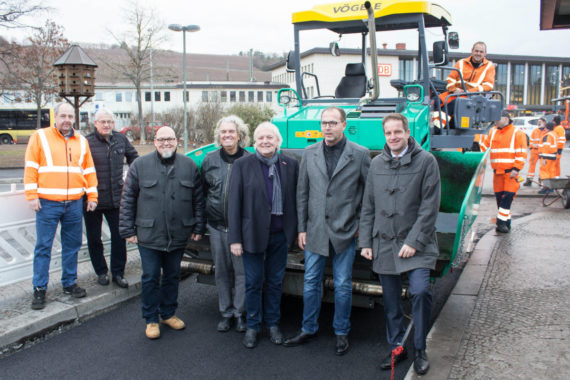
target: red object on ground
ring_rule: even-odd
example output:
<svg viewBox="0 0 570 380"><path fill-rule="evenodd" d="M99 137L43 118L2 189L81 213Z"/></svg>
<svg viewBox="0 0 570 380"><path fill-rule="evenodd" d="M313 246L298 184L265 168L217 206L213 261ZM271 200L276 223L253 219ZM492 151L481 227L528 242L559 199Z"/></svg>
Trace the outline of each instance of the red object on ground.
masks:
<svg viewBox="0 0 570 380"><path fill-rule="evenodd" d="M399 346L392 350L391 367L391 380L394 380L394 375L395 361L395 357L399 355L403 352L404 349L403 346Z"/></svg>

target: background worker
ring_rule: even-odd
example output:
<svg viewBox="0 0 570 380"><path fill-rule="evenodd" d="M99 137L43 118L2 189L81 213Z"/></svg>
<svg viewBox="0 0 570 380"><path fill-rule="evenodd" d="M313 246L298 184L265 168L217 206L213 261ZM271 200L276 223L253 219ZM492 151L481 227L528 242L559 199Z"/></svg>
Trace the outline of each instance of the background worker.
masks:
<svg viewBox="0 0 570 380"><path fill-rule="evenodd" d="M554 125L554 129L553 130L557 137L557 152L555 177L560 177L561 173L561 157L565 144L566 140L565 135L565 130L561 123L561 119L559 115L556 115L552 121Z"/></svg>
<svg viewBox="0 0 570 380"><path fill-rule="evenodd" d="M467 92L475 92L492 91L494 86L495 76L495 68L494 63L486 59L487 48L485 42L479 41L472 46L471 56L459 60L454 67L461 72ZM448 95L453 94L460 94L465 92L462 86L461 79L457 71L452 71L447 78L447 91L439 95L439 99L435 100L440 102L442 110L445 113L445 100ZM448 108L448 116L453 117L455 102L456 97L447 98ZM452 129L454 122L452 117L450 121Z"/></svg>
<svg viewBox="0 0 570 380"><path fill-rule="evenodd" d="M74 108L66 103L60 103L55 108L55 121L53 127L39 129L31 136L26 150L24 175L25 195L30 208L36 213L36 243L34 251L33 280L34 293L31 308L36 309L44 309L45 299L49 278L49 269L53 242L57 227L61 222L61 259L62 273L61 280L64 293L76 298L86 297L86 290L76 285L77 271L77 255L82 243L82 233L83 195L87 194L87 211L93 211L97 205L97 180L95 169L87 140L72 128L75 118Z"/></svg>
<svg viewBox="0 0 570 380"><path fill-rule="evenodd" d="M540 180L542 180L556 177L557 169L556 165L558 146L557 144L558 136L554 131L555 125L552 121L551 122L546 123L546 133L542 138L542 140L539 146L539 157L541 161L540 166ZM552 192L555 190L544 187L537 192L540 194L547 194Z"/></svg>
<svg viewBox="0 0 570 380"><path fill-rule="evenodd" d="M503 111L500 120L495 122L495 126L490 131L484 144L490 151L490 159L494 174L493 181L493 186L498 209L496 230L497 232L506 233L510 232L511 224L511 205L520 186L518 179L520 171L524 168L527 155L527 137L525 133L513 126L511 116L507 111Z"/></svg>
<svg viewBox="0 0 570 380"><path fill-rule="evenodd" d="M202 175L206 200L206 208L207 226L210 236L210 246L215 268L215 280L218 293L218 300L219 310L222 317L217 326L218 331L225 332L230 330L232 319L236 319L236 331L244 333L246 329L245 314L245 276L242 257L231 254L228 238L228 212L229 180L234 162L238 159L250 153L243 148L249 145L249 131L242 119L234 115L230 115L219 120L214 131L215 144L221 148L207 154L202 164Z"/></svg>
<svg viewBox="0 0 570 380"><path fill-rule="evenodd" d="M113 131L115 125L112 112L107 109L103 108L96 111L94 119L95 131L86 137L90 147L96 171L98 183L98 207L92 211L86 211L84 215L88 245L89 255L100 285L109 285L108 268L104 255L104 247L101 239L102 221L103 215L107 221L111 235L111 257L110 262L112 279L119 287L128 288L128 283L124 276L124 271L127 257L125 240L119 234L119 210L121 194L123 183L123 168L125 160L130 165L139 155L124 134Z"/></svg>
<svg viewBox="0 0 570 380"><path fill-rule="evenodd" d="M526 180L522 186L531 186L534 178L539 157L539 146L542 141L542 137L547 133L546 126L546 122L545 118L541 117L538 121L538 126L532 130L529 141L529 164L527 176Z"/></svg>

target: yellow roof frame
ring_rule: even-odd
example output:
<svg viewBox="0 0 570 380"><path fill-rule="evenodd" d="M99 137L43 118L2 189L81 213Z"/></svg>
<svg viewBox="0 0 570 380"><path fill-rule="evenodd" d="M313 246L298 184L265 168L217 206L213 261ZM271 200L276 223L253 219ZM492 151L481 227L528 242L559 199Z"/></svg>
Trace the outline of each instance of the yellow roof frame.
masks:
<svg viewBox="0 0 570 380"><path fill-rule="evenodd" d="M310 10L297 12L293 13L292 18L293 24L316 22L333 23L362 20L367 20L367 14L364 4L364 0L356 1L319 5ZM441 6L427 1L384 0L382 1L371 1L374 13L376 19L394 15L415 14L422 13L427 15L432 20L440 20L441 25L451 25L451 14Z"/></svg>

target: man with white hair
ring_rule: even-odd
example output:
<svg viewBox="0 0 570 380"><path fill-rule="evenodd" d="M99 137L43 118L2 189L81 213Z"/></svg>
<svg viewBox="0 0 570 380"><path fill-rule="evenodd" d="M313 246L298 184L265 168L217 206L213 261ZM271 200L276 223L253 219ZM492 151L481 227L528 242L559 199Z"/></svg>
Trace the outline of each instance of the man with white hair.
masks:
<svg viewBox="0 0 570 380"><path fill-rule="evenodd" d="M98 206L94 211L86 211L84 215L89 254L100 285L109 285L108 268L104 255L104 248L101 238L102 221L103 215L107 221L111 235L111 256L110 263L113 282L122 288L128 288L128 283L124 276L124 272L126 261L126 241L119 236L119 212L120 200L123 183L123 168L125 160L130 165L138 156L137 151L123 134L114 132L114 121L112 111L102 108L96 112L94 117L95 131L86 137L90 147L97 174Z"/></svg>
<svg viewBox="0 0 570 380"><path fill-rule="evenodd" d="M142 269L142 315L146 322L146 336L150 339L156 339L160 337L159 321L175 330L185 329L185 323L176 316L181 260L189 238L195 241L200 240L205 231L204 210L204 200L200 175L197 166L192 159L184 155L176 153L177 139L173 130L169 127L162 127L157 131L154 141L156 150L137 159L130 167L124 186L121 200L119 228L121 236L133 244L138 244Z"/></svg>
<svg viewBox="0 0 570 380"><path fill-rule="evenodd" d="M294 242L297 230L296 195L298 165L297 160L279 153L282 138L277 127L269 122L264 122L257 127L254 133L255 147L255 154L245 156L235 161L230 178L228 208L229 242L232 255L243 257L246 286L246 298L245 302L247 330L242 344L249 349L256 347L258 334L263 321L269 331L270 342L280 344L284 341L279 327L282 284L287 262L288 249Z"/></svg>

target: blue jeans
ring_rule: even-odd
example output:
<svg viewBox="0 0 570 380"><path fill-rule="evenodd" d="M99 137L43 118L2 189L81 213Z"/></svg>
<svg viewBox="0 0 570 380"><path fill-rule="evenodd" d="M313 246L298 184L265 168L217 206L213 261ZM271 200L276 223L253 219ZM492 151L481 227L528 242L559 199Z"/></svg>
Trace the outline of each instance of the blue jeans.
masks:
<svg viewBox="0 0 570 380"><path fill-rule="evenodd" d="M430 287L430 270L426 268L419 268L407 272L409 283L409 291L412 296L412 314L414 325L414 335L413 339L415 349L422 350L426 349L426 338L428 331L431 316L432 300L432 295ZM384 310L386 318L386 327L387 339L392 349L398 347L402 342L405 330L402 307L402 286L401 275L385 275L379 274L380 280L383 290L383 294Z"/></svg>
<svg viewBox="0 0 570 380"><path fill-rule="evenodd" d="M270 236L267 248L265 252L243 252L243 264L245 273L246 293L245 305L246 313L247 328L259 331L262 321L265 321L266 327L278 326L280 319L280 307L282 291L282 284L287 262L288 247L286 237L284 232L271 234Z"/></svg>
<svg viewBox="0 0 570 380"><path fill-rule="evenodd" d="M61 257L62 275L61 280L63 287L68 287L75 284L77 276L77 255L82 243L82 209L83 203L82 199L72 201L62 202L40 199L41 208L36 214L36 243L34 251L33 278L33 284L34 288L46 289L49 281L49 271L52 247L56 232L59 223L61 223Z"/></svg>
<svg viewBox="0 0 570 380"><path fill-rule="evenodd" d="M139 252L141 257L142 275L141 279L142 285L141 299L142 305L142 315L147 323L159 323L159 316L163 319L167 319L174 316L178 305L177 301L179 286L180 265L184 250L185 249L181 249L169 252L152 249L138 245Z"/></svg>
<svg viewBox="0 0 570 380"><path fill-rule="evenodd" d="M355 239L344 252L336 253L331 244L329 252L332 258L335 299L335 305L333 327L336 335L347 335L350 330L350 317L352 302L352 269L355 256ZM319 326L318 321L322 299L322 290L324 270L327 259L327 257L305 250L305 266L303 300L304 301L302 329L305 333L312 334L317 333Z"/></svg>

